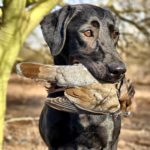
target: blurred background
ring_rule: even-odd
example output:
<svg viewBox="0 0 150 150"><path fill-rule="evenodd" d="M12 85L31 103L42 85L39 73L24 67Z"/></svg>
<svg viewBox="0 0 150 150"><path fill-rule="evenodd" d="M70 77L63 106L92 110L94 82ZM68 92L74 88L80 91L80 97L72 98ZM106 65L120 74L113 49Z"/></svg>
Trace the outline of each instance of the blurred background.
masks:
<svg viewBox="0 0 150 150"><path fill-rule="evenodd" d="M135 85L136 93L135 97L133 101L132 112L131 116L123 119L121 133L119 143L119 150L150 150L150 81L150 0L79 0L64 0L64 3L71 4L88 3L102 7L105 7L111 10L117 18L120 30L120 40L118 45L118 49L128 68L127 77L131 79ZM7 110L6 115L5 126L4 149L7 150L45 150L47 149L41 138L39 134L38 127L38 122L40 113L44 104L44 101L47 95L46 89L44 87L47 83L34 81L17 76L15 72L15 64L11 76L9 82L7 93ZM26 41L17 58L16 63L21 62L38 62L48 64L54 63L51 56L48 48L43 38L40 27L39 25L30 35ZM58 5L55 9L61 8Z"/></svg>

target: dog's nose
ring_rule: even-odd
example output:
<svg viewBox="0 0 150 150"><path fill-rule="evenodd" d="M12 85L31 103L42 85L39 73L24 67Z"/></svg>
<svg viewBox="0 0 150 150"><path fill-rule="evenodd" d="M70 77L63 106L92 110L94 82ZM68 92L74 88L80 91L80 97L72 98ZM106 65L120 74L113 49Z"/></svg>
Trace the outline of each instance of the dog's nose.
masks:
<svg viewBox="0 0 150 150"><path fill-rule="evenodd" d="M109 72L115 75L120 76L120 75L125 73L126 72L126 68L124 64L125 63L119 62L114 62L109 64L108 63L108 68Z"/></svg>

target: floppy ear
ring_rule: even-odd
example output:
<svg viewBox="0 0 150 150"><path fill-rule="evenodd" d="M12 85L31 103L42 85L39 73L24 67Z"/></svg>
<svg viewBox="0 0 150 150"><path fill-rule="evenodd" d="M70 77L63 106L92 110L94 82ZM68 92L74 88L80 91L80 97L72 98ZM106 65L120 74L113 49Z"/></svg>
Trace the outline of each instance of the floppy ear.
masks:
<svg viewBox="0 0 150 150"><path fill-rule="evenodd" d="M66 32L67 26L74 15L75 9L68 5L66 6L65 6L59 10L47 15L43 20L41 23L41 26L42 30L45 40L47 43L50 49L53 56L55 56L59 54L62 50L64 46L66 38Z"/></svg>

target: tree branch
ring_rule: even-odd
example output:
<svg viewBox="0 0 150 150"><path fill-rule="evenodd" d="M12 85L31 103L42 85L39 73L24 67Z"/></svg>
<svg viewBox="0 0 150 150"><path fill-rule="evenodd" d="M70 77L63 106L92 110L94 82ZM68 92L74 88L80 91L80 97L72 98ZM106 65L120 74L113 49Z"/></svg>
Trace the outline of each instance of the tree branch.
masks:
<svg viewBox="0 0 150 150"><path fill-rule="evenodd" d="M19 117L17 118L12 118L5 121L6 124L11 123L21 122L25 122L38 121L39 119L39 117L33 117L35 118L31 117Z"/></svg>
<svg viewBox="0 0 150 150"><path fill-rule="evenodd" d="M2 20L3 18L3 24L7 25L7 27L10 23L12 27L12 22L16 23L16 22L21 15L24 9L26 4L26 0L20 0L22 1L18 0L4 0L3 13ZM16 25L13 26L16 27Z"/></svg>
<svg viewBox="0 0 150 150"><path fill-rule="evenodd" d="M120 15L117 15L121 20L129 23L133 25L134 26L146 36L150 35L149 34L149 32L143 27L139 25L137 24L139 23L137 23L132 20L126 18Z"/></svg>
<svg viewBox="0 0 150 150"><path fill-rule="evenodd" d="M28 20L25 24L24 22L23 34L24 32L23 36L23 39L25 39L30 32L37 26L42 19L53 7L61 2L61 0L40 0L39 2L35 3L35 5L30 9L28 15L27 13L28 19Z"/></svg>
<svg viewBox="0 0 150 150"><path fill-rule="evenodd" d="M136 22L133 20L128 19L124 17L121 15L120 16L120 11L116 10L116 8L112 5L113 6L109 7L122 21L127 22L130 24L134 26L146 36L148 37L149 36L149 32L145 29L147 28L144 28L144 27L139 24L141 23Z"/></svg>
<svg viewBox="0 0 150 150"><path fill-rule="evenodd" d="M27 0L26 4L26 8L27 7L31 5L34 4L39 1L41 0Z"/></svg>
<svg viewBox="0 0 150 150"><path fill-rule="evenodd" d="M2 7L0 7L0 20L3 18L1 18L2 16ZM0 22L1 22L2 21L0 21Z"/></svg>
<svg viewBox="0 0 150 150"><path fill-rule="evenodd" d="M143 9L128 8L120 10L116 9L113 5L108 5L109 9L114 10L118 13L120 14L131 13L141 13L142 12L146 13L149 11L146 9L147 10Z"/></svg>

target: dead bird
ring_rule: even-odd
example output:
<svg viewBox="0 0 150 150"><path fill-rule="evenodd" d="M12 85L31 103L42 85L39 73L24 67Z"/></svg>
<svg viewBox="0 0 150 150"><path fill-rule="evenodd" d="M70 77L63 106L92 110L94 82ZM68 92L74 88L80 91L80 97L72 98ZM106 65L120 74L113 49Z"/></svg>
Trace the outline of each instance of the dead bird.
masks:
<svg viewBox="0 0 150 150"><path fill-rule="evenodd" d="M77 113L86 113L90 112L94 114L99 114L114 113L120 110L122 110L122 112L127 112L131 104L131 100L133 97L135 91L133 91L133 85L128 80L127 82L125 78L116 84L111 84L101 83L97 81L85 67L81 64L72 65L64 66L47 65L35 63L31 63L27 62L25 63L21 63L17 65L17 70L18 74L22 75L29 78L36 79L41 79L55 84L60 87L65 87L61 89L64 93L64 96L52 98L47 98L46 103L47 105L51 107L59 110ZM54 88L53 87L53 91L50 91L53 93L59 91Z"/></svg>

